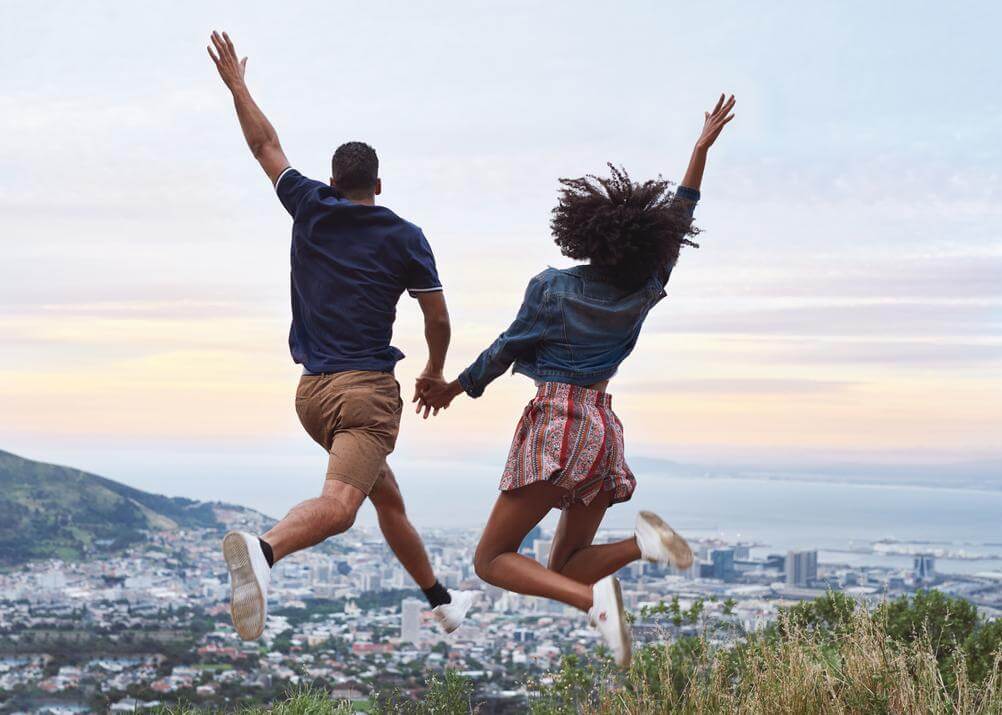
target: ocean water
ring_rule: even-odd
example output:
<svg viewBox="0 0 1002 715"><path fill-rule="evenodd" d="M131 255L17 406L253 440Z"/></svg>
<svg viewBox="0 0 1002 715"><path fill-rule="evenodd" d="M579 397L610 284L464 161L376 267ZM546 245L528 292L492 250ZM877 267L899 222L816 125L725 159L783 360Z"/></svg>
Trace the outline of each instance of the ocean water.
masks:
<svg viewBox="0 0 1002 715"><path fill-rule="evenodd" d="M1002 491L896 485L838 483L807 477L790 480L665 475L654 470L640 470L634 500L609 509L604 525L609 528L631 528L637 509L654 509L687 536L761 543L752 553L757 555L797 548L816 548L823 563L867 564L911 567L912 556L860 553L879 540L893 539L920 550L963 551L980 559L937 558L937 569L947 574L1002 570ZM93 454L59 453L46 458L91 470L144 489L167 494L240 503L278 518L300 500L315 496L323 482L326 461L314 451L290 453L279 451L248 454L242 460L228 454L186 453L113 453L104 461ZM412 520L421 528L482 528L495 499L504 454L492 453L475 460L444 454L421 460L394 457L392 462ZM375 526L375 514L368 505L360 513L359 524ZM556 512L543 523L551 528L556 524Z"/></svg>
<svg viewBox="0 0 1002 715"><path fill-rule="evenodd" d="M1002 570L1002 491L896 485L841 483L807 477L791 480L667 475L652 470L637 472L637 489L632 500L612 507L607 513L602 528L631 529L637 510L655 510L686 536L755 543L753 557L794 549L818 549L820 562L912 568L913 554L873 553L874 542L893 540L891 548L959 554L972 558L951 558L937 554L936 569L942 573L972 573ZM442 462L433 470L428 463L403 465L396 473L413 519L420 527L483 526L497 494L499 467L486 462ZM560 512L552 512L542 525L553 529Z"/></svg>
<svg viewBox="0 0 1002 715"><path fill-rule="evenodd" d="M894 540L893 548L935 551L956 555L959 551L972 558L937 557L936 568L942 573L971 573L1002 569L1002 491L993 491L876 484L866 485L829 482L707 477L669 477L647 474L638 476L638 488L634 496L634 509L624 504L610 509L604 525L628 527L636 508L650 508L662 514L680 532L697 537L718 537L731 541L743 540L762 545L752 550L754 555L797 549L818 549L821 562L909 567L913 556L861 553L880 540Z"/></svg>

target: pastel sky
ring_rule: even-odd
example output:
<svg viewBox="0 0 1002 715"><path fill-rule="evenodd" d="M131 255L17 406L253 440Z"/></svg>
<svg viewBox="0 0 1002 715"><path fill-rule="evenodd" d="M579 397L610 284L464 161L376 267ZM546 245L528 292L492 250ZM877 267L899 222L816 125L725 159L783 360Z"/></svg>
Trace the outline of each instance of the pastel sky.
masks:
<svg viewBox="0 0 1002 715"><path fill-rule="evenodd" d="M211 29L227 29L248 61L248 82L297 169L324 180L331 151L344 140L364 139L381 154L384 203L424 228L436 252L455 326L449 373L459 372L510 321L529 277L548 265L565 266L547 231L559 177L602 171L607 160L622 164L636 177L680 177L703 116L722 90L738 96L737 117L712 151L697 216L703 248L685 253L639 344L611 386L632 454L677 460L943 462L1002 456L1002 105L996 35L1002 16L996 3L964 3L959 10L928 3L596 3L294 3L119 3L3 2L0 26L0 449L77 466L159 492L240 501L275 512L318 488L325 462L296 422L291 399L299 373L287 354L289 219L244 145L231 103L204 50ZM524 378L507 376L477 402L461 399L437 421L404 420L396 464L448 487L476 477L490 495L518 413L533 390ZM425 360L417 306L404 296L394 342L409 355L397 372L406 389Z"/></svg>

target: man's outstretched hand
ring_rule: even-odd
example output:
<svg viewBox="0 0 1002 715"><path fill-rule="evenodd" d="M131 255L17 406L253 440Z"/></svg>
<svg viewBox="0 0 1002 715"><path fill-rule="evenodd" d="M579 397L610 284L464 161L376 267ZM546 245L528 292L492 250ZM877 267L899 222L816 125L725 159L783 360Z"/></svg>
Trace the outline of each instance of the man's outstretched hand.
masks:
<svg viewBox="0 0 1002 715"><path fill-rule="evenodd" d="M246 68L247 58L239 59L235 50L234 44L225 31L221 35L214 30L211 36L212 46L207 47L208 52L218 71L223 81L231 91L243 84Z"/></svg>
<svg viewBox="0 0 1002 715"><path fill-rule="evenodd" d="M736 102L733 94L725 100L725 95L721 94L719 99L712 112L704 112L704 126L696 145L698 149L706 150L711 146L720 134L724 126L735 117L731 112Z"/></svg>
<svg viewBox="0 0 1002 715"><path fill-rule="evenodd" d="M412 402L417 403L416 413L421 414L423 410L423 416L426 420L429 415L437 415L440 409L446 409L455 397L462 393L463 389L457 380L448 383L440 376L431 376L423 375L416 380L415 392Z"/></svg>

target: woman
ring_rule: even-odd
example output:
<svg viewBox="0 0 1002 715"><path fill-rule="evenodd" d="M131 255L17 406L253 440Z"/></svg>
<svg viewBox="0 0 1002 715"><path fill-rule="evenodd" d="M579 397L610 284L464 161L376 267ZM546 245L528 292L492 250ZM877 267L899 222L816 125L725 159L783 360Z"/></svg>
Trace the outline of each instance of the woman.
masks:
<svg viewBox="0 0 1002 715"><path fill-rule="evenodd" d="M518 593L555 599L586 612L622 667L630 662L631 644L618 581L612 574L639 558L686 568L693 562L689 545L653 512L639 512L634 537L614 543L591 545L608 506L631 498L636 482L624 459L622 424L613 412L607 386L621 363L632 351L649 310L665 296L664 289L683 244L697 246L688 237L698 232L691 224L708 150L732 116L735 99L721 96L713 111L704 114L704 126L676 194L662 178L635 184L624 171L611 166L611 178L561 179L562 191L550 227L563 255L589 263L564 270L548 269L531 280L515 322L452 383L418 381L418 411L444 408L462 391L475 398L514 362L514 371L531 377L539 388L519 422L500 485L501 491L477 548L474 568L484 581ZM563 509L547 567L517 552L524 536L554 508Z"/></svg>

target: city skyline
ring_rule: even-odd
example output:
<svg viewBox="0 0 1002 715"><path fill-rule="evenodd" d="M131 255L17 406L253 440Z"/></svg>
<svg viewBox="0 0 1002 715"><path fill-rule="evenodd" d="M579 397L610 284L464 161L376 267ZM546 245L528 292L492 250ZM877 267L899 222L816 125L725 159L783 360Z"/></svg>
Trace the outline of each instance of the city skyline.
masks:
<svg viewBox="0 0 1002 715"><path fill-rule="evenodd" d="M606 160L621 162L636 177L679 178L703 115L721 90L738 95L738 118L711 156L697 217L703 248L685 252L662 303L611 388L627 430L628 454L684 461L866 461L910 464L1000 458L996 428L1002 421L1000 182L1002 92L989 74L998 7L976 2L966 15L898 4L703 8L648 3L612 10L601 5L438 6L425 12L400 3L377 9L313 3L279 18L263 3L205 9L196 3L173 5L169 14L84 3L7 4L0 12L6 26L22 28L0 50L6 72L0 78L0 154L7 169L0 197L5 260L0 266L0 448L44 460L70 463L153 491L232 500L243 484L263 495L279 476L297 498L317 491L324 460L297 425L291 396L298 373L287 353L289 220L242 143L233 109L203 49L211 29L227 29L248 59L248 81L298 169L323 180L330 152L342 139L369 139L381 154L386 204L423 227L435 249L454 321L451 377L511 321L527 279L547 265L568 265L549 240L547 224L559 177L602 171ZM395 460L421 478L437 470L446 489L472 478L495 481L507 439L532 388L523 378L503 377L477 402L463 399L428 424L407 414ZM424 360L418 310L405 295L394 340L409 355L397 373L406 393ZM413 482L404 489L418 511L426 498Z"/></svg>

